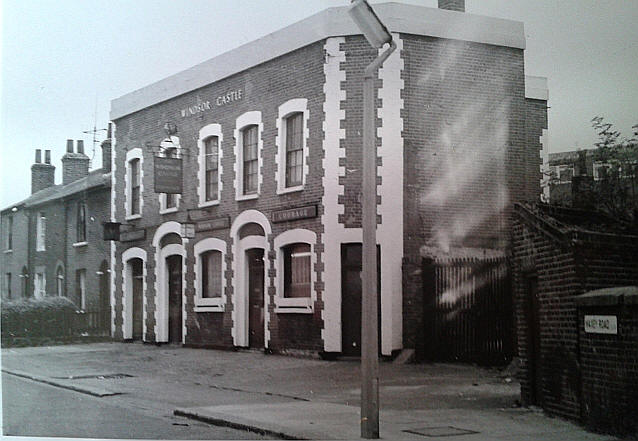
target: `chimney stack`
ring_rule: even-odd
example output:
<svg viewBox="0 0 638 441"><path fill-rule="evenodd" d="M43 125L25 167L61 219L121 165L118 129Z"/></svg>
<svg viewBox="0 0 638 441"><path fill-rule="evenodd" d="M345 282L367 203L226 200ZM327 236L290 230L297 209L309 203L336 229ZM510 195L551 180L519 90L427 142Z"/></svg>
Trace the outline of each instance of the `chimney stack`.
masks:
<svg viewBox="0 0 638 441"><path fill-rule="evenodd" d="M62 158L62 164L63 168L62 172L63 180L62 184L65 185L87 176L88 176L89 162L89 158L84 153L83 140L78 140L76 144L78 152L74 153L73 148L73 140L68 139L67 142L67 153Z"/></svg>
<svg viewBox="0 0 638 441"><path fill-rule="evenodd" d="M41 158L41 149L36 149L35 158L35 162L31 168L32 177L31 182L31 194L35 193L43 189L51 187L55 185L54 183L55 167L50 164L50 150L45 150L45 163L42 163Z"/></svg>
<svg viewBox="0 0 638 441"><path fill-rule="evenodd" d="M441 9L451 10L452 11L465 12L465 0L438 0L438 8Z"/></svg>
<svg viewBox="0 0 638 441"><path fill-rule="evenodd" d="M112 148L112 142L111 138L112 134L112 126L109 122L107 132L107 139L104 140L101 145L102 151L102 172L107 173L111 172Z"/></svg>

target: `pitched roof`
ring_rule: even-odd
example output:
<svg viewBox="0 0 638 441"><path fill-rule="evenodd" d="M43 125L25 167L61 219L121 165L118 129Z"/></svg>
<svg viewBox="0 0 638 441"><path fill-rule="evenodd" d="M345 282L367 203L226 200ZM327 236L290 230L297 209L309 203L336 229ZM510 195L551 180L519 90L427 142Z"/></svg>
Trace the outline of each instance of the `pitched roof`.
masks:
<svg viewBox="0 0 638 441"><path fill-rule="evenodd" d="M101 168L90 172L87 176L65 185L55 185L41 190L33 194L27 198L2 210L5 211L17 206L22 206L29 208L59 199L65 198L84 191L101 187L110 188L111 184L111 172L104 174Z"/></svg>

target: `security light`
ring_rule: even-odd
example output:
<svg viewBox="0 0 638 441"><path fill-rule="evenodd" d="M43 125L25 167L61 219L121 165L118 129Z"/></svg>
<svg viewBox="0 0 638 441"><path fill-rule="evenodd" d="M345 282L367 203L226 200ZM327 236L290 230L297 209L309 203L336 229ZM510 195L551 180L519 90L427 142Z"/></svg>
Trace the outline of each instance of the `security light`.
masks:
<svg viewBox="0 0 638 441"><path fill-rule="evenodd" d="M353 0L348 10L351 17L370 44L379 50L383 45L392 41L391 35L383 23L382 23L366 0Z"/></svg>

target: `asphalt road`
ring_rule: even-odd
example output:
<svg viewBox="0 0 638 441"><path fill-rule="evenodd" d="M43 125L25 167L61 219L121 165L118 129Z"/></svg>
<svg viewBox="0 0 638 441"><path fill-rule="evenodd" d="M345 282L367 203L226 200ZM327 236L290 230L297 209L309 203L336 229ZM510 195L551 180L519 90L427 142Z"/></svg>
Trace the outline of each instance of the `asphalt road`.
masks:
<svg viewBox="0 0 638 441"><path fill-rule="evenodd" d="M149 415L149 412L123 407L110 397L99 398L2 373L2 435L52 437L143 439L272 439L253 433L222 427L218 427L171 415Z"/></svg>

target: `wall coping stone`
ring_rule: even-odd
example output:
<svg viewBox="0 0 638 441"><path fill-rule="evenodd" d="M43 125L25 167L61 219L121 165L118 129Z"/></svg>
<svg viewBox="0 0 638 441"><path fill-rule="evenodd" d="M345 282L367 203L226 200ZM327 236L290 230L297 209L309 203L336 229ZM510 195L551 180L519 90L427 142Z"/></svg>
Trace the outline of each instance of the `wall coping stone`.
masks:
<svg viewBox="0 0 638 441"><path fill-rule="evenodd" d="M626 286L622 287L617 287L605 288L591 291L581 295L575 296L574 300L577 306L605 306L628 305L638 305L638 286Z"/></svg>

